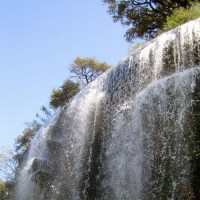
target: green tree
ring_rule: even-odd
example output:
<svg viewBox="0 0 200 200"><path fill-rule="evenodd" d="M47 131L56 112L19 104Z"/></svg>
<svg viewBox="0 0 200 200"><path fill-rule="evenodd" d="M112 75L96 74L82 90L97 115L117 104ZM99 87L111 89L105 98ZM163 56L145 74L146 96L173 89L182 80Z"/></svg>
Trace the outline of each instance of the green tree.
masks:
<svg viewBox="0 0 200 200"><path fill-rule="evenodd" d="M136 37L148 39L146 38L153 38L157 35L157 31L163 28L168 16L172 14L173 10L181 7L186 8L190 7L192 2L198 2L198 0L141 0L120 0L122 1L114 0L101 0L105 3L109 3L108 13L112 15L114 22L120 21L123 25L131 27L126 31L125 37L127 41L132 42Z"/></svg>
<svg viewBox="0 0 200 200"><path fill-rule="evenodd" d="M146 41L140 41L134 44L134 45L129 47L128 50L128 54L132 52L133 51L138 49L146 43Z"/></svg>
<svg viewBox="0 0 200 200"><path fill-rule="evenodd" d="M18 136L15 141L15 149L16 153L14 156L15 160L20 164L28 151L30 144L33 138L38 131L41 127L43 125L51 118L53 114L52 111L44 106L42 106L40 110L41 110L43 114L41 117L37 112L36 117L38 120L39 118L39 121L34 119L32 122L25 122L25 124L26 128L24 129L23 134Z"/></svg>
<svg viewBox="0 0 200 200"><path fill-rule="evenodd" d="M70 72L72 73L71 78L77 78L79 82L80 82L82 86L87 85L104 72L112 66L109 65L105 62L99 62L92 58L84 58L76 57L72 64L71 63Z"/></svg>
<svg viewBox="0 0 200 200"><path fill-rule="evenodd" d="M67 102L75 95L80 91L79 84L80 83L75 83L68 79L64 82L64 83L58 90L54 89L50 97L50 106L53 108L58 108L63 107L66 102Z"/></svg>
<svg viewBox="0 0 200 200"><path fill-rule="evenodd" d="M163 29L158 32L160 33L170 30L179 26L189 21L197 18L200 17L200 4L198 3L191 3L191 7L187 8L178 8L174 10L170 16L167 16L167 19L164 25L163 24Z"/></svg>
<svg viewBox="0 0 200 200"><path fill-rule="evenodd" d="M42 116L37 113L36 114L36 118L39 119L42 124L46 123L53 115L53 114L55 111L54 109L52 113L52 110L51 110L44 106L42 106L40 110L43 112L44 116Z"/></svg>
<svg viewBox="0 0 200 200"><path fill-rule="evenodd" d="M24 157L28 151L30 144L33 138L42 125L42 124L35 120L32 121L34 122L25 123L26 126L28 126L24 129L23 134L18 136L15 141L15 150L16 152L15 157L14 155L16 161L20 164L22 163Z"/></svg>
<svg viewBox="0 0 200 200"><path fill-rule="evenodd" d="M9 197L8 190L6 186L6 183L1 180L0 181L0 199L3 200L9 200L10 198Z"/></svg>

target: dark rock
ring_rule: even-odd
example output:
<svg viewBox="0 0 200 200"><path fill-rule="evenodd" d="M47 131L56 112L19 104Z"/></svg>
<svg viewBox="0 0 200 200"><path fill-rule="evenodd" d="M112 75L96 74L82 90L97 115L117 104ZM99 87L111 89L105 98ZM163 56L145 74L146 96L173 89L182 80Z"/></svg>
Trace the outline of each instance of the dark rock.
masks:
<svg viewBox="0 0 200 200"><path fill-rule="evenodd" d="M42 169L44 170L48 170L52 168L52 167L49 161L43 159L35 158L34 158L32 162L32 164L29 170L30 173L33 173L38 171Z"/></svg>
<svg viewBox="0 0 200 200"><path fill-rule="evenodd" d="M58 156L59 156L62 149L62 143L54 140L47 140L47 146L49 150L49 151L52 155L57 157Z"/></svg>
<svg viewBox="0 0 200 200"><path fill-rule="evenodd" d="M55 178L55 174L53 173L51 173L43 171L39 171L35 173L31 176L31 180L38 185L43 188L44 187L49 185Z"/></svg>
<svg viewBox="0 0 200 200"><path fill-rule="evenodd" d="M51 183L55 178L56 172L56 171L52 163L47 160L35 158L34 159L32 162L32 164L29 170L29 172L31 175L31 180L35 183L41 187L44 187Z"/></svg>
<svg viewBox="0 0 200 200"><path fill-rule="evenodd" d="M5 185L7 189L8 188L10 190L14 189L15 185L15 182L13 181L6 181Z"/></svg>

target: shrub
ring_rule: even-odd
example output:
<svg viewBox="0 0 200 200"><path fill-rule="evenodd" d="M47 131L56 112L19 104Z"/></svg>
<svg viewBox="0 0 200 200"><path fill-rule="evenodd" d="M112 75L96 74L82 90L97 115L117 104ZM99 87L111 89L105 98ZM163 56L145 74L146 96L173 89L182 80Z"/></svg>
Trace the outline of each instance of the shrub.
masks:
<svg viewBox="0 0 200 200"><path fill-rule="evenodd" d="M3 200L8 200L9 199L8 192L8 191L6 187L5 183L0 180L0 199Z"/></svg>
<svg viewBox="0 0 200 200"><path fill-rule="evenodd" d="M179 26L189 21L197 18L200 17L200 4L198 3L191 3L191 7L187 8L181 8L183 7L174 10L172 13L172 15L168 16L167 19L166 23L164 25L162 30L158 31L158 35L159 34L166 31L170 30Z"/></svg>
<svg viewBox="0 0 200 200"><path fill-rule="evenodd" d="M52 108L60 108L64 106L66 102L67 102L80 91L79 84L80 83L75 83L68 79L64 82L64 83L58 90L54 89L50 97L50 104Z"/></svg>
<svg viewBox="0 0 200 200"><path fill-rule="evenodd" d="M128 49L128 54L135 50L136 50L142 46L147 42L145 41L141 41L137 42L134 46L130 46Z"/></svg>

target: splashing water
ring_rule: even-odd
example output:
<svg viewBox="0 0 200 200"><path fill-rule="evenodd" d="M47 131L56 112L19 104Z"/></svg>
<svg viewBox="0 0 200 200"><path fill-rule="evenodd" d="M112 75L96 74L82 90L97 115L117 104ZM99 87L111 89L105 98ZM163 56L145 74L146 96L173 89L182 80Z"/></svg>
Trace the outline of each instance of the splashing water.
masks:
<svg viewBox="0 0 200 200"><path fill-rule="evenodd" d="M199 146L200 138L197 133L200 129L200 42L200 18L161 35L125 58L115 66L99 77L85 88L69 103L62 109L48 126L40 131L32 143L25 163L21 170L16 188L15 200L28 200L45 199L60 200L67 199L71 200L86 199L123 200L128 199L143 200L154 199L158 200L169 199L198 199L199 195L200 179L198 162L200 161L200 150Z"/></svg>

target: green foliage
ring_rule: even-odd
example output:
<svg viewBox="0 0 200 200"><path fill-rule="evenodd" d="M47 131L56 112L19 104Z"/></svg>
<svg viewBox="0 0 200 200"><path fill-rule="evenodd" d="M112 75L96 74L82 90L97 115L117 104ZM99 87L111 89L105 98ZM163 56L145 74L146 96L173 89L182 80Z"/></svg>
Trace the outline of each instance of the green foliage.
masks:
<svg viewBox="0 0 200 200"><path fill-rule="evenodd" d="M25 123L26 126L28 126L24 129L23 134L18 136L15 141L15 151L17 152L15 156L15 160L19 163L23 160L24 156L25 155L32 140L35 135L42 125L42 124L36 121L37 120L32 120L34 121L30 123Z"/></svg>
<svg viewBox="0 0 200 200"><path fill-rule="evenodd" d="M109 65L105 62L99 62L92 58L83 58L77 57L73 62L71 65L70 71L72 74L71 78L77 78L83 86L88 84L112 66Z"/></svg>
<svg viewBox="0 0 200 200"><path fill-rule="evenodd" d="M36 115L37 120L33 120L33 121L29 123L25 123L26 127L23 132L23 134L18 136L15 141L15 153L12 157L12 159L18 166L13 168L14 173L17 175L18 170L27 154L32 140L42 125L48 121L48 119L52 117L52 112L44 106L42 106L41 110L45 116ZM77 57L72 65L70 70L73 75L72 77L77 77L82 84L83 85L87 84L95 79L99 75L111 67L104 62L98 62L91 58L87 58L83 59L79 57ZM50 105L54 112L57 108L61 108L67 102L75 95L80 91L79 84L67 79L62 86L58 90L54 89L50 97ZM0 171L6 169L5 165L0 165ZM0 154L0 161L3 161L3 154ZM4 162L4 164L6 163L8 162Z"/></svg>
<svg viewBox="0 0 200 200"><path fill-rule="evenodd" d="M65 103L69 101L72 97L78 93L80 89L79 88L79 83L75 83L70 80L66 80L62 86L58 90L54 89L51 95L50 100L50 104L52 108L58 108L64 106Z"/></svg>
<svg viewBox="0 0 200 200"><path fill-rule="evenodd" d="M39 124L36 120L32 120L34 121L30 123L25 123L27 127L27 128L24 129L23 134L24 135L19 135L16 140L17 143L16 148L17 151L21 149L25 150L29 145L32 139L41 126L41 124Z"/></svg>
<svg viewBox="0 0 200 200"><path fill-rule="evenodd" d="M112 15L114 22L119 21L124 25L131 27L126 31L125 37L127 41L132 42L136 37L143 38L153 38L157 35L157 31L163 28L168 16L172 14L173 10L181 7L186 8L191 6L191 2L199 2L196 0L170 0L166 1L154 0L125 0L120 1L116 0L101 0L104 2L109 4L108 13Z"/></svg>
<svg viewBox="0 0 200 200"><path fill-rule="evenodd" d="M44 106L42 106L41 109L41 111L43 111L46 117L46 119L52 117L52 114L50 110L49 110ZM45 119L45 121L46 121L46 120Z"/></svg>
<svg viewBox="0 0 200 200"><path fill-rule="evenodd" d="M167 17L166 23L164 24L163 29L158 32L160 33L170 30L179 26L184 23L188 22L189 21L197 18L200 17L200 4L198 3L191 3L191 7L185 8L178 8L174 10L173 9L172 15L168 16Z"/></svg>
<svg viewBox="0 0 200 200"><path fill-rule="evenodd" d="M42 106L40 110L43 112L44 116L42 118L37 112L36 114L36 118L38 118L42 124L47 122L52 116L53 115L51 111L44 106Z"/></svg>
<svg viewBox="0 0 200 200"><path fill-rule="evenodd" d="M0 179L0 199L3 200L9 200L10 199L8 193L8 189L7 191L6 184L2 181Z"/></svg>
<svg viewBox="0 0 200 200"><path fill-rule="evenodd" d="M31 142L33 138L42 125L48 121L52 116L52 115L51 111L44 106L41 107L41 111L42 111L44 116L41 117L39 114L36 114L36 118L40 121L34 120L31 122L27 122L25 123L26 127L23 132L23 134L18 136L15 141L15 149L16 153L14 157L16 161L20 164L27 152Z"/></svg>
<svg viewBox="0 0 200 200"><path fill-rule="evenodd" d="M139 48L145 44L145 42L138 42L138 44L137 42L133 48L135 50Z"/></svg>
<svg viewBox="0 0 200 200"><path fill-rule="evenodd" d="M134 46L132 46L128 49L128 53L130 53L134 50L136 50L142 46L147 42L145 41L143 42L142 40L141 42L137 42Z"/></svg>

